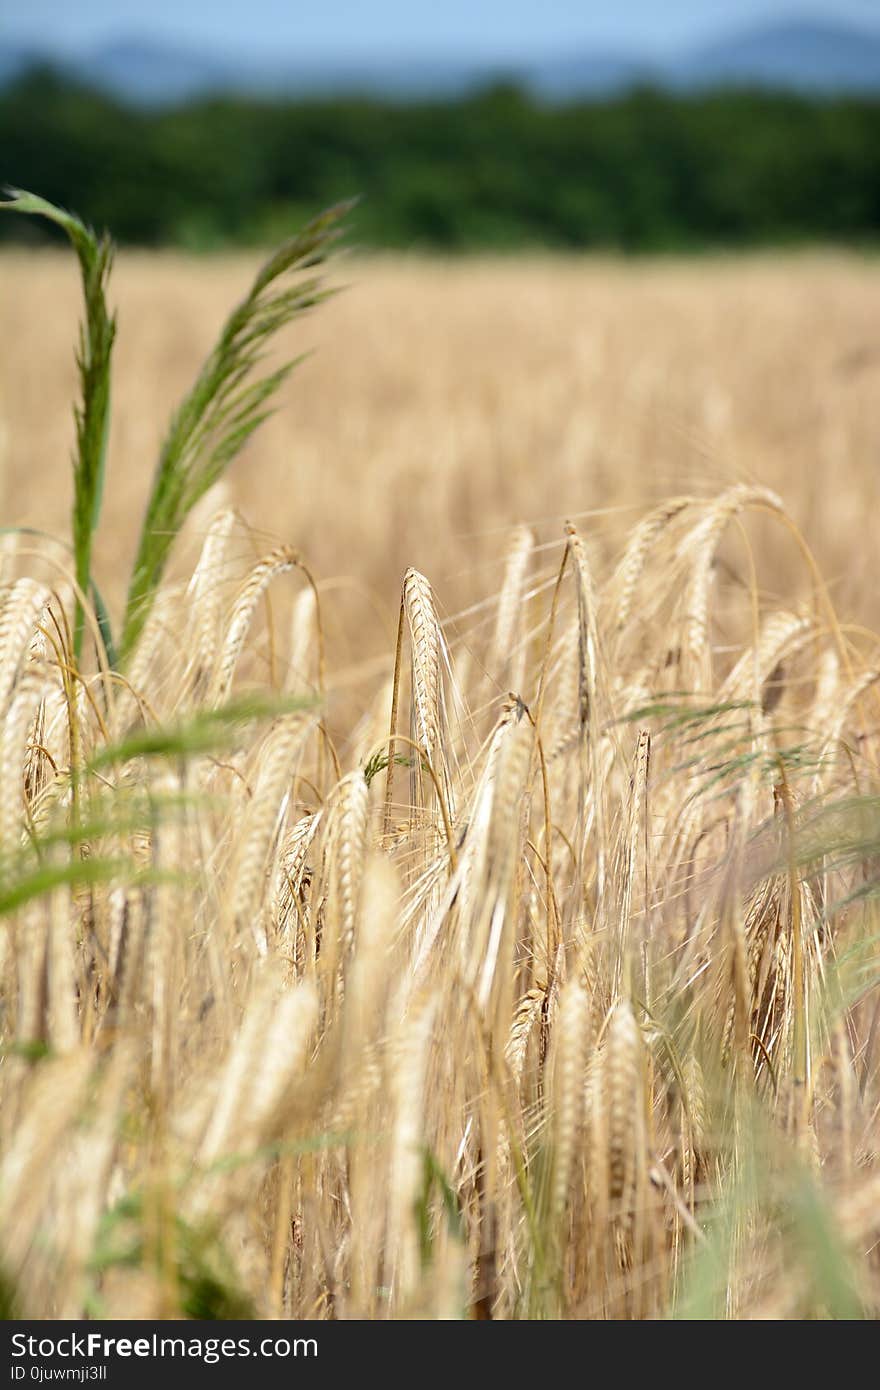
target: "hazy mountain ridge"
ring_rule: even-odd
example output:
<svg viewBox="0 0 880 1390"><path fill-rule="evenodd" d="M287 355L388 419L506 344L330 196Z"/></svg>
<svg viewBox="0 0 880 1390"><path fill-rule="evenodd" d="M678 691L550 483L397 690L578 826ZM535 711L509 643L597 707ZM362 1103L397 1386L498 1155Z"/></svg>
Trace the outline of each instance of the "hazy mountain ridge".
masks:
<svg viewBox="0 0 880 1390"><path fill-rule="evenodd" d="M165 104L218 91L266 96L330 95L355 92L406 100L421 97L454 98L494 81L511 80L549 101L608 96L645 82L680 91L723 85L753 85L825 95L844 93L880 93L880 34L841 24L791 21L742 31L693 48L672 59L660 62L624 52L590 51L520 63L493 64L446 58L301 61L294 58L265 59L214 52L133 37L116 40L78 57L61 59L47 50L12 44L0 45L0 85L6 85L37 65L48 65L72 78L141 104Z"/></svg>

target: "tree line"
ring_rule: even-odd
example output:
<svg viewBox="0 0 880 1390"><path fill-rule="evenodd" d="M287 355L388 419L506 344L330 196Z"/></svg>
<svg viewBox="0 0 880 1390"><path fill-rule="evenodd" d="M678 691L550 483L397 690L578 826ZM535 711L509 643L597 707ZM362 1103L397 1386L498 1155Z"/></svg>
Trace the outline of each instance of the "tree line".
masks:
<svg viewBox="0 0 880 1390"><path fill-rule="evenodd" d="M820 100L758 91L722 91L682 97L646 87L606 101L543 105L512 86L497 86L454 102L399 103L357 98L287 101L216 97L169 109L139 110L44 71L33 71L0 93L0 179L76 209L98 229L107 226L122 243L200 249L275 241L323 205L358 194L362 198L353 219L353 240L367 247L461 251L538 247L643 252L815 242L872 245L880 239L880 102L867 99ZM46 235L9 217L0 221L0 238Z"/></svg>

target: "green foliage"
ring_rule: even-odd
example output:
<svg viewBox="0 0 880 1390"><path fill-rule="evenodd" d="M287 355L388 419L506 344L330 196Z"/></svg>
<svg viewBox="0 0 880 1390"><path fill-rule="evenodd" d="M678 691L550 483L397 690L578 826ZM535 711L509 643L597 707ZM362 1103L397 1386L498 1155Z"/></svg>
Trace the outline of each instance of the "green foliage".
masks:
<svg viewBox="0 0 880 1390"><path fill-rule="evenodd" d="M110 618L105 601L92 575L88 592L108 662L112 669L119 664L114 642ZM75 549L60 538L38 528L23 526L0 526L0 535L30 536L53 545L59 545L73 554Z"/></svg>
<svg viewBox="0 0 880 1390"><path fill-rule="evenodd" d="M792 1305L782 1315L788 1317L854 1320L866 1317L853 1252L847 1248L838 1219L812 1173L796 1159L775 1152L773 1162L747 1164L723 1201L717 1204L685 1268L685 1276L674 1300L673 1317L678 1320L715 1320L739 1314L728 1302L732 1271L743 1258L744 1232L757 1224L777 1233L765 1254L765 1268L759 1263L752 1268L752 1277L765 1283L769 1299L781 1290L788 1290ZM756 1156L769 1136L757 1112L747 1116Z"/></svg>
<svg viewBox="0 0 880 1390"><path fill-rule="evenodd" d="M98 859L72 860L64 864L43 866L9 882L5 880L0 894L0 917L8 915L30 902L44 897L58 887L93 886L99 883L124 881L133 882L140 880L130 860L121 856L114 859ZM143 882L155 882L155 875L149 875Z"/></svg>
<svg viewBox="0 0 880 1390"><path fill-rule="evenodd" d="M196 1226L175 1214L171 1224L170 1256L173 1261L174 1280L179 1292L181 1308L186 1318L203 1321L251 1319L256 1315L251 1300L239 1289L219 1232L208 1226ZM97 1314L101 1313L100 1282L108 1270L148 1267L151 1247L145 1228L150 1214L141 1192L135 1192L127 1196L104 1214L90 1268L96 1287L92 1300Z"/></svg>
<svg viewBox="0 0 880 1390"><path fill-rule="evenodd" d="M179 762L198 754L218 753L232 745L245 727L316 705L314 699L293 697L267 698L255 696L196 714L176 724L138 729L117 743L99 748L73 780L89 810L69 821L65 804L12 852L0 853L0 918L61 887L89 888L108 883L148 885L183 881L178 875L156 869L137 869L124 836L149 833L160 818L184 811L194 804L207 805L204 795L193 802L184 794L147 793L105 782L101 772L147 758L169 758Z"/></svg>
<svg viewBox="0 0 880 1390"><path fill-rule="evenodd" d="M112 263L113 247L108 234L99 237L73 215L32 194L11 188L0 208L45 218L64 230L78 258L82 278L85 314L81 327L77 355L81 400L75 410L76 432L76 453L74 459L74 498L72 529L78 593L76 603L74 630L74 651L80 658L85 625L81 596L91 593L91 552L101 508L110 417L111 354L116 330L116 318L108 312L105 293Z"/></svg>
<svg viewBox="0 0 880 1390"><path fill-rule="evenodd" d="M423 247L449 251L539 246L654 251L805 241L873 243L880 232L880 103L866 98L819 99L755 91L724 91L682 97L648 89L593 103L545 106L504 85L453 102L394 103L354 98L294 102L212 98L168 110L134 110L44 72L24 78L0 97L0 146L5 176L84 209L94 225L110 225L121 241L209 250L222 244L274 244L284 227L301 222L306 209L330 204L357 191L364 195L356 226L361 243L379 247Z"/></svg>
<svg viewBox="0 0 880 1390"><path fill-rule="evenodd" d="M296 360L254 381L251 375L262 359L267 341L294 317L327 297L315 275L290 285L287 276L319 266L339 233L339 221L350 205L343 204L327 210L282 245L261 268L248 295L229 316L194 385L173 418L159 457L153 488L145 514L128 597L121 643L122 659L131 651L142 629L172 545L189 511L225 470L270 412L270 401L296 364Z"/></svg>
<svg viewBox="0 0 880 1390"><path fill-rule="evenodd" d="M342 202L314 218L299 234L287 239L260 269L247 296L229 316L194 385L173 417L160 454L129 587L119 659L130 655L148 615L174 541L192 508L225 470L271 411L271 401L300 358L254 380L253 375L271 338L292 319L328 296L316 274L291 282L290 276L318 268L341 233L340 221L352 204ZM76 411L77 449L74 464L73 546L78 587L74 634L74 655L80 661L84 628L82 596L91 594L108 661L115 666L117 660L108 614L91 575L91 552L100 514L110 416L110 368L116 323L107 310L105 293L114 247L106 232L100 239L78 218L34 194L12 189L0 207L44 218L65 231L80 261L86 312L77 356L82 400Z"/></svg>
<svg viewBox="0 0 880 1390"><path fill-rule="evenodd" d="M432 1207L431 1203L434 1187L438 1190L443 1214L451 1235L457 1242L464 1243L465 1237L464 1223L456 1194L434 1153L427 1146L423 1151L423 1163L422 1186L415 1205L416 1222L419 1235L420 1259L424 1270L430 1266L434 1256L434 1237Z"/></svg>
<svg viewBox="0 0 880 1390"><path fill-rule="evenodd" d="M17 1304L17 1293L13 1282L4 1273L0 1267L0 1321L7 1321L18 1320L19 1316Z"/></svg>
<svg viewBox="0 0 880 1390"><path fill-rule="evenodd" d="M390 759L386 750L378 750L365 763L362 770L368 788L377 775L388 768ZM413 758L402 755L395 755L393 761L395 766L408 767L413 767Z"/></svg>
<svg viewBox="0 0 880 1390"><path fill-rule="evenodd" d="M173 726L155 726L137 730L119 744L102 747L89 762L88 771L92 772L137 758L154 756L181 759L200 754L219 751L228 744L234 731L257 721L314 708L317 702L313 697L264 697L255 695L238 700L215 709L200 710L184 722Z"/></svg>

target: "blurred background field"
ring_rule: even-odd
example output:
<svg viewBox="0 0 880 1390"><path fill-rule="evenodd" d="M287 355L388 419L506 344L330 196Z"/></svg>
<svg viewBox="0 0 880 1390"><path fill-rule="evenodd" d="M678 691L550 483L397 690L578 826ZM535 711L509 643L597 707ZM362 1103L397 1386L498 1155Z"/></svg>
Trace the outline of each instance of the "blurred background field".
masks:
<svg viewBox="0 0 880 1390"><path fill-rule="evenodd" d="M854 255L810 253L799 256L622 261L540 257L450 260L384 257L341 261L332 278L342 292L284 336L284 353L315 349L284 389L282 409L260 431L229 475L229 495L258 532L298 546L321 579L351 578L332 605L356 646L387 637L375 628L375 605L392 619L401 575L408 563L429 574L448 613L497 589L510 527L523 519L555 541L564 517L581 517L588 534L616 539L648 504L680 492L709 497L733 481L761 481L782 493L812 546L842 612L877 623L873 526L878 497L880 263ZM197 370L230 304L244 291L256 262L243 256L202 259L123 252L112 285L120 320L104 526L97 542L96 571L112 607L117 605L166 421ZM0 349L3 516L66 536L71 497L73 353L80 287L69 256L6 251L3 257L5 331ZM778 543L760 552L760 578L769 595L786 593L802 570L795 552Z"/></svg>
<svg viewBox="0 0 880 1390"><path fill-rule="evenodd" d="M40 1L0 22L0 176L73 209L123 245L112 293L120 315L106 517L96 564L113 607L165 424L261 254L329 201L361 198L348 220L348 259L334 273L344 292L280 346L315 351L285 390L281 410L250 445L228 480L232 498L256 529L301 546L321 577L357 576L341 607L358 643L370 636L376 605L392 609L402 568L413 563L434 577L449 612L497 582L506 530L522 519L557 536L560 517L586 515L598 541L655 499L680 491L706 496L736 479L763 482L782 492L845 610L870 623L877 614L871 567L880 359L880 32L869 4L708 4L632 5L617 16L556 0L537 16L530 6L451 6L442 12L335 4L313 15L265 0L252 7L97 2L82 13ZM38 219L0 217L4 331L0 345L0 453L4 520L64 533L68 511L77 280L52 227ZM791 558L774 546L760 557L767 591L785 591Z"/></svg>

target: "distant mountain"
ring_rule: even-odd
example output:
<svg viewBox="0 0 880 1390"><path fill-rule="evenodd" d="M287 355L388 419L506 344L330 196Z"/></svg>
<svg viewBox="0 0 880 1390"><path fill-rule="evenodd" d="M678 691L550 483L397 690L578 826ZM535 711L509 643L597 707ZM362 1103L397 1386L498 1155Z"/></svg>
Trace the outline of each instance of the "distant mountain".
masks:
<svg viewBox="0 0 880 1390"><path fill-rule="evenodd" d="M120 39L73 59L0 42L0 88L38 64L49 65L71 77L141 105L167 104L214 92L288 97L358 93L401 100L421 98L451 99L498 80L514 81L542 99L553 102L613 95L642 82L684 91L724 86L761 86L830 96L837 93L880 93L880 33L861 31L839 23L792 22L750 29L695 48L667 61L651 61L634 54L591 52L496 66L452 59L305 61L283 57L264 59L216 53L138 38Z"/></svg>
<svg viewBox="0 0 880 1390"><path fill-rule="evenodd" d="M0 88L15 79L30 68L47 61L46 56L38 50L28 46L4 43L0 43Z"/></svg>
<svg viewBox="0 0 880 1390"><path fill-rule="evenodd" d="M749 86L827 96L850 93L880 94L880 32L864 31L843 25L792 21L738 32L658 63L638 60L620 55L582 55L524 68L521 74L527 86L545 99L560 100L619 91L640 82L680 91Z"/></svg>
<svg viewBox="0 0 880 1390"><path fill-rule="evenodd" d="M662 71L648 62L623 53L595 52L549 59L522 66L516 74L521 84L538 97L554 102L609 95L631 88L641 82L663 83Z"/></svg>
<svg viewBox="0 0 880 1390"><path fill-rule="evenodd" d="M756 85L825 94L880 91L880 35L837 25L806 23L780 24L741 33L702 47L672 65L667 75L673 84L690 88L727 85Z"/></svg>
<svg viewBox="0 0 880 1390"><path fill-rule="evenodd" d="M0 88L37 66L49 67L64 76L140 105L170 104L213 93L237 93L262 97L361 93L409 99L425 95L451 99L483 84L495 75L484 65L453 60L323 60L271 59L225 54L133 37L106 43L84 54L72 56L0 44Z"/></svg>
<svg viewBox="0 0 880 1390"><path fill-rule="evenodd" d="M233 56L227 57L149 40L130 38L105 44L79 59L66 61L60 66L81 81L144 104L176 102L209 90L236 90L249 78L248 68ZM252 74L259 82L259 74Z"/></svg>

